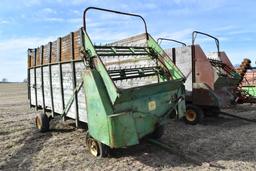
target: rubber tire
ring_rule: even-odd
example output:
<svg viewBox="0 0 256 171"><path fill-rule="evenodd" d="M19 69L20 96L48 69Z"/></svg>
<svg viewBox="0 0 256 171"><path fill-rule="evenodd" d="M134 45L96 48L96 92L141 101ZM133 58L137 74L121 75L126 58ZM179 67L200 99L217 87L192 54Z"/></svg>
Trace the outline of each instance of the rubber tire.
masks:
<svg viewBox="0 0 256 171"><path fill-rule="evenodd" d="M195 112L196 116L194 120L192 121L187 120L185 115L184 119L186 124L195 125L202 122L204 117L204 113L202 109L199 107L195 105L189 104L186 105L186 110L193 110Z"/></svg>
<svg viewBox="0 0 256 171"><path fill-rule="evenodd" d="M157 126L154 131L155 132L153 132L148 136L151 138L156 139L160 139L164 133L164 126L160 125L161 126Z"/></svg>
<svg viewBox="0 0 256 171"><path fill-rule="evenodd" d="M108 157L110 153L110 147L96 140L92 137L90 135L88 131L86 133L86 144L89 151L90 151L88 143L89 138L90 139L94 139L92 140L96 141L99 151L99 154L95 157L101 158Z"/></svg>
<svg viewBox="0 0 256 171"><path fill-rule="evenodd" d="M101 158L104 158L109 156L110 152L110 147L98 141L97 141L99 146L100 152L99 156L97 157Z"/></svg>
<svg viewBox="0 0 256 171"><path fill-rule="evenodd" d="M36 126L40 132L47 132L49 129L49 119L47 115L43 113L39 113L36 115L35 122L36 122ZM38 127L37 122L37 118L39 122L40 120L41 126L42 127Z"/></svg>

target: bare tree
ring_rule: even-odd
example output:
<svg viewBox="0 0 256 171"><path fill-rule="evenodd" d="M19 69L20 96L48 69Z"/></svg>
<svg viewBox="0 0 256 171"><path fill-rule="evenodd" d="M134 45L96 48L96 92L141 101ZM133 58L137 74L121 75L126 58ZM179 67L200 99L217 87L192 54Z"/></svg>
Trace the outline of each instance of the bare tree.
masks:
<svg viewBox="0 0 256 171"><path fill-rule="evenodd" d="M4 82L8 82L7 78L3 78L1 82L6 83Z"/></svg>
<svg viewBox="0 0 256 171"><path fill-rule="evenodd" d="M28 82L26 78L22 81L25 83L27 83Z"/></svg>

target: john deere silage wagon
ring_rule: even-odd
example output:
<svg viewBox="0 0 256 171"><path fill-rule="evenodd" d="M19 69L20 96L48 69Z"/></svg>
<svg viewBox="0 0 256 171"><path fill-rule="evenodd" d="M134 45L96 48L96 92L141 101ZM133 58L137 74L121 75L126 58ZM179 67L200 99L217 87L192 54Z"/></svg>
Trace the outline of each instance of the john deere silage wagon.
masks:
<svg viewBox="0 0 256 171"><path fill-rule="evenodd" d="M162 125L169 119L171 114L176 114L177 119L183 117L185 110L185 91L184 84L185 78L177 67L172 62L165 52L160 47L152 37L148 34L145 20L139 15L93 7L89 7L84 11L83 24L83 28L57 40L46 45L33 49L28 49L28 91L30 106L40 110L36 116L36 125L39 130L43 132L48 131L50 118L54 118L56 115L75 120L78 127L80 123L86 123L88 127L86 143L91 153L95 156L107 156L109 148L120 148L133 145L138 144L140 139L148 135L154 136L156 138L161 136ZM140 18L145 26L145 33L115 42L104 45L94 45L87 31L86 15L89 10L93 10Z"/></svg>

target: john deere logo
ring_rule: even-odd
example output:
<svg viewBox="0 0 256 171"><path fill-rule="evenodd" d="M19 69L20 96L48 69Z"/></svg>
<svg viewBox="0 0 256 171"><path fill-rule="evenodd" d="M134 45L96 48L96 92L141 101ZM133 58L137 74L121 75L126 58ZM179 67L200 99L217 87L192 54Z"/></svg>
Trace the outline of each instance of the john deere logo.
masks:
<svg viewBox="0 0 256 171"><path fill-rule="evenodd" d="M148 102L148 110L151 111L155 110L156 108L156 102L155 101L152 101Z"/></svg>

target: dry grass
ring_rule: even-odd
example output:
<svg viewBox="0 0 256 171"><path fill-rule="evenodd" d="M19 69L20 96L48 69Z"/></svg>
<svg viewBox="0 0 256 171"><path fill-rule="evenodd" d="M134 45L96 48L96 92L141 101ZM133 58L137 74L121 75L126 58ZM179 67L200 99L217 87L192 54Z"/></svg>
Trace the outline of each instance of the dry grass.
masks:
<svg viewBox="0 0 256 171"><path fill-rule="evenodd" d="M68 121L64 123L56 119L51 123L52 131L43 134L38 132L34 126L34 111L28 108L26 93L26 85L22 84L0 84L0 170L220 170L224 168L228 170L256 170L256 124L243 121L233 118L222 117L216 118L207 118L203 125L190 126L180 122L172 122L166 126L166 132L161 140L170 146L173 150L169 152L146 142L143 142L139 145L123 149L113 151L111 158L99 159L94 158L87 152L85 144L85 134L83 129L75 129L73 121ZM256 107L251 105L241 105L236 108L229 111L235 114L251 118L256 118Z"/></svg>

